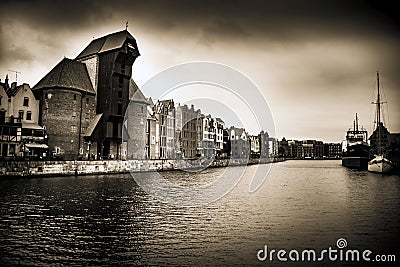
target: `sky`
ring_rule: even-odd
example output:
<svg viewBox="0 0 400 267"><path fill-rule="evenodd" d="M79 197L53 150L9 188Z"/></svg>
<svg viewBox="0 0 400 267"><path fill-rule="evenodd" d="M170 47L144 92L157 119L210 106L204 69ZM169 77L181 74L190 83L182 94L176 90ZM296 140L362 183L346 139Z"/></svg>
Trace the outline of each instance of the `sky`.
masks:
<svg viewBox="0 0 400 267"><path fill-rule="evenodd" d="M400 30L395 5L392 1L238 1L150 1L44 1L2 1L0 12L0 77L3 81L6 74L15 82L15 73L9 70L19 71L18 84L25 82L33 86L59 62L65 57L74 58L95 38L124 29L128 20L128 30L136 38L141 55L133 65L133 78L140 87L156 74L171 66L193 61L209 61L229 66L241 72L257 85L267 102L274 118L276 137L290 139L315 139L327 142L339 142L344 139L346 130L352 125L356 111L362 124L370 133L373 127L374 107L371 103L376 99L376 72L380 71L381 85L385 99L388 103L385 107L385 124L391 132L400 132L400 74ZM144 92L146 96L152 96L150 92ZM198 107L205 111L208 107Z"/></svg>

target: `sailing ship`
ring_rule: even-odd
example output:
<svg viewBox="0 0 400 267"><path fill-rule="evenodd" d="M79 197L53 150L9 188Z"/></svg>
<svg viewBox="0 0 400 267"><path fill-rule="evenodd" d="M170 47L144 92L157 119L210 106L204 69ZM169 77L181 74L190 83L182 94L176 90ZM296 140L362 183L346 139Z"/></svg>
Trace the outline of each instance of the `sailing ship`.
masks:
<svg viewBox="0 0 400 267"><path fill-rule="evenodd" d="M357 112L355 119L353 123L353 129L348 129L346 136L346 140L344 143L344 147L342 155L342 166L363 170L367 170L368 163L369 159L369 153L370 147L368 143L368 133L362 126L360 130L359 128Z"/></svg>
<svg viewBox="0 0 400 267"><path fill-rule="evenodd" d="M381 173L388 173L393 169L393 165L391 161L386 157L385 152L385 147L382 142L383 132L386 129L381 121L381 105L386 102L381 101L380 91L379 72L377 72L377 88L378 92L377 97L377 101L371 103L376 105L376 125L375 130L373 134L377 136L376 145L375 143L371 150L373 157L368 163L368 171L372 172Z"/></svg>

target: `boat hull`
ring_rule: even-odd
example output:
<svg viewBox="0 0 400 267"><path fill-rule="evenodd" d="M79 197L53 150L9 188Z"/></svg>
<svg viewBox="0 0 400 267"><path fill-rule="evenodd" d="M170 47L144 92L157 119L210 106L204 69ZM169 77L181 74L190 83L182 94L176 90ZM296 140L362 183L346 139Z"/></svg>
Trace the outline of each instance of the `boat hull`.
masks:
<svg viewBox="0 0 400 267"><path fill-rule="evenodd" d="M346 151L343 152L342 159L342 166L363 170L367 170L368 168L369 154L369 149L370 149L369 145L363 142L359 143L353 144L348 145Z"/></svg>
<svg viewBox="0 0 400 267"><path fill-rule="evenodd" d="M368 170L369 172L380 173L388 173L393 170L393 166L391 162L383 157L382 156L378 156L368 162Z"/></svg>
<svg viewBox="0 0 400 267"><path fill-rule="evenodd" d="M367 170L368 168L368 160L370 160L366 157L348 157L344 156L343 158L342 156L342 166L350 168L358 169L363 170Z"/></svg>

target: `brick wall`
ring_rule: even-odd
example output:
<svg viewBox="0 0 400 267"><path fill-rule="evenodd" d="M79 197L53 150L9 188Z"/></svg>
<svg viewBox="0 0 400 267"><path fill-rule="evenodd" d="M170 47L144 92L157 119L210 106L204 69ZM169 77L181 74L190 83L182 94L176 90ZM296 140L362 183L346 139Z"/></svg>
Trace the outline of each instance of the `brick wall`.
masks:
<svg viewBox="0 0 400 267"><path fill-rule="evenodd" d="M42 91L42 100L41 107L42 111L41 116L41 122L46 128L48 135L48 141L50 153L58 151L57 152L66 159L74 159L78 157L79 149L79 133L82 135L80 144L83 151L80 152L85 153L86 147L83 141L83 135L89 124L95 114L95 97L90 95L82 96L82 93L78 91L55 88ZM79 130L80 124L82 128L81 134ZM81 107L82 103L82 115L80 118Z"/></svg>

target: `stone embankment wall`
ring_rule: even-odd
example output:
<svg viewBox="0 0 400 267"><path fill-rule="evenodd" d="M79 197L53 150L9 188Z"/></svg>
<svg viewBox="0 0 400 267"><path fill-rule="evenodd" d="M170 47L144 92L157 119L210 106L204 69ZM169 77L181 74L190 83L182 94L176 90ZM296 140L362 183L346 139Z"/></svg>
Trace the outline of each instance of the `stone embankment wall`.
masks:
<svg viewBox="0 0 400 267"><path fill-rule="evenodd" d="M7 177L22 177L51 176L62 176L81 175L100 174L123 173L133 172L154 171L182 170L183 169L211 167L224 167L228 165L234 165L255 164L259 163L258 159L243 160L235 159L230 160L226 159L218 159L220 160L215 160L208 164L206 162L198 160L191 161L187 160L132 160L124 161L120 160L98 161L10 161L0 162L0 176ZM282 159L279 160L275 159L274 162L284 160ZM264 161L260 163L267 163L267 161Z"/></svg>

